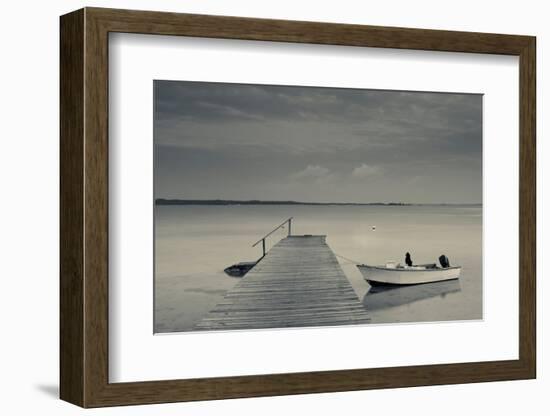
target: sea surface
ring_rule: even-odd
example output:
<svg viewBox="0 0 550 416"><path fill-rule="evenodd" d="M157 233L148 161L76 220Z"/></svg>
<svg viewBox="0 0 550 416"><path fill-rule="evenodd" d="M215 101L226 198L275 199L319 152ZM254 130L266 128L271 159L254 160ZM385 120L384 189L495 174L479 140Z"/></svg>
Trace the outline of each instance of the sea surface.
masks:
<svg viewBox="0 0 550 416"><path fill-rule="evenodd" d="M358 296L371 316L372 324L482 319L482 206L363 206L249 205L201 206L155 206L155 333L191 331L194 325L220 301L228 290L238 283L239 278L227 276L223 271L227 266L243 261L253 261L261 257L261 244L252 249L251 245L289 217L293 217L292 234L326 234L328 244L337 255L341 266ZM441 254L446 254L452 265L461 265L463 269L459 280L380 291L370 287L356 268L355 263L384 264L391 259L403 263L407 250L416 264L435 262ZM288 229L276 231L268 240L268 248L287 235Z"/></svg>

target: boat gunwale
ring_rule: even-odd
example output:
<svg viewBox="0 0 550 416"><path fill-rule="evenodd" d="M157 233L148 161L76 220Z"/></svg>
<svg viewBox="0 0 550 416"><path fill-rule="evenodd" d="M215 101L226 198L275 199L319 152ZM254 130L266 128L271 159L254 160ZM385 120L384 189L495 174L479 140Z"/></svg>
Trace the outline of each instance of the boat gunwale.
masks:
<svg viewBox="0 0 550 416"><path fill-rule="evenodd" d="M429 272L449 270L460 269L463 267L461 266L455 266L444 268L419 269L397 268L390 268L379 266L372 266L364 264L358 264L357 267L360 268L366 268L398 272Z"/></svg>

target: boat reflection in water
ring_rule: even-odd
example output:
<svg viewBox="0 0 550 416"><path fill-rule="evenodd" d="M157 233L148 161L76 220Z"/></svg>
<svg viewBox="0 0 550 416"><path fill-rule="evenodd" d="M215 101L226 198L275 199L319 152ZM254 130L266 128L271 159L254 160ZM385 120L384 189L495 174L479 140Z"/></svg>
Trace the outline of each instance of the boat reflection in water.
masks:
<svg viewBox="0 0 550 416"><path fill-rule="evenodd" d="M401 286L392 285L380 286L372 286L363 299L363 303L368 310L381 310L411 303L422 300L439 296L444 298L447 294L461 292L461 287L458 279L422 284Z"/></svg>

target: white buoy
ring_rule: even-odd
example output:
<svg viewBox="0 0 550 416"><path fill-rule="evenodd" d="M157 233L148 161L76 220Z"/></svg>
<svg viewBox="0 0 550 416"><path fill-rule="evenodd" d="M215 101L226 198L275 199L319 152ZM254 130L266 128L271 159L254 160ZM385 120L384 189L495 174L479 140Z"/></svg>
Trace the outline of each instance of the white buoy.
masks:
<svg viewBox="0 0 550 416"><path fill-rule="evenodd" d="M376 230L376 226L373 225L372 228L373 232L374 231Z"/></svg>

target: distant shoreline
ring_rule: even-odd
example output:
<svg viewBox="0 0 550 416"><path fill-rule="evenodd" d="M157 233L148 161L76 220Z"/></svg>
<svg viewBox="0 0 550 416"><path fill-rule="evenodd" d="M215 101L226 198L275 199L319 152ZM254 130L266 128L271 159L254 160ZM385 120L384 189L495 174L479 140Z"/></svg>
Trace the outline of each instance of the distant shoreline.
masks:
<svg viewBox="0 0 550 416"><path fill-rule="evenodd" d="M291 201L273 201L251 200L225 200L221 199L209 200L195 200L175 199L157 198L154 204L163 206L178 205L205 205L216 206L239 205L296 205L319 206L482 206L482 203L415 203L393 202L378 202L364 203L342 202L313 202Z"/></svg>

